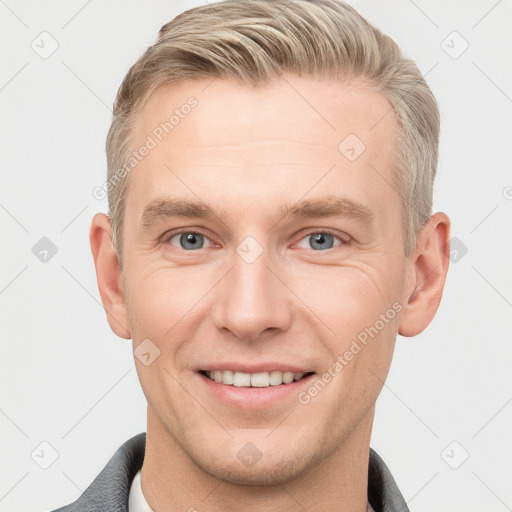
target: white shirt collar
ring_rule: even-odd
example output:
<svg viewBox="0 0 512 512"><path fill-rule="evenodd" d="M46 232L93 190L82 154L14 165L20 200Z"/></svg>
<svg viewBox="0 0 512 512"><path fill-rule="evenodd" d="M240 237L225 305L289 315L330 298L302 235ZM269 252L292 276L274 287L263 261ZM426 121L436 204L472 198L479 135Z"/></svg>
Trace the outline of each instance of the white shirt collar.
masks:
<svg viewBox="0 0 512 512"><path fill-rule="evenodd" d="M142 470L139 470L136 474L134 478L130 489L129 500L129 504L128 508L129 512L153 512L146 500L142 491L140 474Z"/></svg>

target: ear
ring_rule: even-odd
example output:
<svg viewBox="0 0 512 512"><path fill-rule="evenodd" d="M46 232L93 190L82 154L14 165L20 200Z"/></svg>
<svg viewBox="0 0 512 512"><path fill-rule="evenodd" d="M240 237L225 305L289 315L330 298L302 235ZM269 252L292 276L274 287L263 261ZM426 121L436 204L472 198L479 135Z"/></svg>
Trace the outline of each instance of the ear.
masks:
<svg viewBox="0 0 512 512"><path fill-rule="evenodd" d="M440 303L444 286L449 264L450 246L450 220L446 214L439 212L433 215L427 222L425 226L418 234L416 249L409 262L412 279L405 301L406 303L400 318L398 333L403 336L414 336L420 333L429 325L436 313Z"/></svg>
<svg viewBox="0 0 512 512"><path fill-rule="evenodd" d="M104 214L98 213L93 218L90 231L90 243L95 265L98 285L102 302L107 315L107 319L112 330L121 338L130 339L131 337L125 300L123 278L119 263L111 238L111 224L108 216Z"/></svg>

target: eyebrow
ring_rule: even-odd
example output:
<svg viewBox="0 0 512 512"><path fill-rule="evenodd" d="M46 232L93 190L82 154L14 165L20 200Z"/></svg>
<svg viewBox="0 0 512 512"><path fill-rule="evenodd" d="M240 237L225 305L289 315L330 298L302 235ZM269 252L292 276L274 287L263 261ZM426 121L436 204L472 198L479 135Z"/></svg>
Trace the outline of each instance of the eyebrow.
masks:
<svg viewBox="0 0 512 512"><path fill-rule="evenodd" d="M354 219L369 227L374 221L374 214L370 208L359 202L346 198L335 196L328 196L323 198L314 200L302 200L294 204L284 203L277 208L276 213L281 218L289 217L295 219L302 219L336 217L344 217ZM167 198L154 200L145 207L142 216L142 226L148 228L161 221L175 217L208 219L223 218L226 214L225 208L217 212L213 207L199 201Z"/></svg>

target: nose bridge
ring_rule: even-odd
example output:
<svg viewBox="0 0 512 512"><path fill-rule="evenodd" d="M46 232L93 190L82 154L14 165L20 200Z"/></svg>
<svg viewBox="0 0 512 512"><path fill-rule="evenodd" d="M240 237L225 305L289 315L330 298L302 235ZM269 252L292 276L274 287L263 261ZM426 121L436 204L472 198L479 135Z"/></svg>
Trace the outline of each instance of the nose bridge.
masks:
<svg viewBox="0 0 512 512"><path fill-rule="evenodd" d="M218 328L227 328L240 338L255 339L264 331L270 328L285 329L290 319L287 289L274 274L273 263L268 243L263 241L261 237L247 236L235 247L230 259L231 270L222 281L222 285L217 296L215 320Z"/></svg>

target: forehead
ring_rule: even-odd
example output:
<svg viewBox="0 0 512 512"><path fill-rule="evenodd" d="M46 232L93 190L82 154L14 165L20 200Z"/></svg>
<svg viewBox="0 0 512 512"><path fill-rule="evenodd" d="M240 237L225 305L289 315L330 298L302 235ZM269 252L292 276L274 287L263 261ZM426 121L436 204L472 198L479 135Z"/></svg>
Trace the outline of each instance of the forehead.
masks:
<svg viewBox="0 0 512 512"><path fill-rule="evenodd" d="M390 103L384 95L371 89L369 85L357 78L350 81L328 80L286 74L281 78L256 87L247 86L226 78L183 82L161 87L152 94L139 114L134 127L134 141L141 141L146 136L155 132L158 139L159 125L168 122L174 116L166 133L165 129L159 144L170 148L185 144L195 144L199 146L209 146L238 145L238 151L242 151L241 145L250 146L256 137L260 143L263 134L269 143L285 140L303 146L308 143L337 156L339 151L338 145L346 135L353 133L370 146L370 150L385 151L395 141L396 123Z"/></svg>
<svg viewBox="0 0 512 512"><path fill-rule="evenodd" d="M286 74L281 78L260 87L250 87L228 79L189 81L162 87L154 92L138 115L132 136L132 149L136 150L151 141L151 148L130 173L128 199L139 211L149 201L167 193L176 195L176 187L180 188L183 196L204 195L213 189L222 198L229 199L229 186L234 184L237 195L276 197L286 195L288 200L296 199L314 187L316 192L337 190L355 194L364 202L372 202L379 193L384 204L391 197L396 202L399 198L391 183L396 151L397 123L390 104L386 98L360 81L345 82L314 79Z"/></svg>

